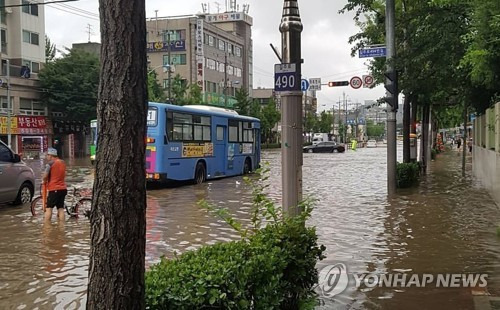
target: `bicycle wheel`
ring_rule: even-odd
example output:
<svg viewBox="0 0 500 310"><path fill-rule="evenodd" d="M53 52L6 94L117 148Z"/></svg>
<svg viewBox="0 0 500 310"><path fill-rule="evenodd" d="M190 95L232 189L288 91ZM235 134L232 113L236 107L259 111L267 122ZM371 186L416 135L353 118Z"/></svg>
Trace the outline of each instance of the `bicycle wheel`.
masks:
<svg viewBox="0 0 500 310"><path fill-rule="evenodd" d="M42 196L37 196L39 197L34 198L31 203L31 210L32 216L43 216L44 212L43 207L43 200Z"/></svg>
<svg viewBox="0 0 500 310"><path fill-rule="evenodd" d="M84 216L89 217L90 215L91 208L92 204L92 199L88 198L81 198L75 205L74 212L76 217Z"/></svg>

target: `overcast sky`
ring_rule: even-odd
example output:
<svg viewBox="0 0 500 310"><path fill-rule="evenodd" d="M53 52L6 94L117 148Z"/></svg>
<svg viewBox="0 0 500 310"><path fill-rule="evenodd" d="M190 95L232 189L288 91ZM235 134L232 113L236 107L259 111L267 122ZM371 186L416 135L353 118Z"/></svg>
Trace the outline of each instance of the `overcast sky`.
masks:
<svg viewBox="0 0 500 310"><path fill-rule="evenodd" d="M354 76L361 76L368 73L365 59L354 58L349 55L351 47L348 43L348 37L359 31L353 22L351 14L340 15L338 12L347 0L299 0L300 13L304 27L302 35L303 78L322 78L322 82L350 80ZM273 78L274 64L279 62L270 47L270 43L281 49L281 41L279 27L282 11L283 1L277 0L238 0L240 7L244 4L250 4L249 15L253 16L254 68L254 87L273 87ZM93 33L90 37L92 42L100 42L98 10L98 0L80 0L61 4L51 4L46 6L46 32L50 39L61 50L63 46L70 47L72 43L88 42L88 25L90 24ZM350 87L331 87L323 86L322 91L318 92L318 107L320 111L327 108L331 109L332 105L337 103L344 93L354 103L378 99L384 95L384 89L382 85L372 89L360 89L356 90ZM158 9L158 17L199 13L202 9L200 0L146 0L146 16L151 19ZM215 1L206 1L210 6L211 13L217 13L217 6ZM221 12L225 10L225 0L219 0Z"/></svg>

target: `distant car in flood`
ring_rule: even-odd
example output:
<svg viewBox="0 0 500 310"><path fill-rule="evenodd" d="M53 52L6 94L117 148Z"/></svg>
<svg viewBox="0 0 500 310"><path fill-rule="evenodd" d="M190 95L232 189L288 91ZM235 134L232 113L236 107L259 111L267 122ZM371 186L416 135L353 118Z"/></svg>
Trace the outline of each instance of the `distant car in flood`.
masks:
<svg viewBox="0 0 500 310"><path fill-rule="evenodd" d="M345 146L341 144L339 144L333 141L328 141L324 142L321 142L315 145L312 145L303 147L303 152L306 153L332 153L336 151L337 152L341 153L345 151Z"/></svg>
<svg viewBox="0 0 500 310"><path fill-rule="evenodd" d="M376 148L377 146L377 144L376 140L368 140L366 146L368 148Z"/></svg>

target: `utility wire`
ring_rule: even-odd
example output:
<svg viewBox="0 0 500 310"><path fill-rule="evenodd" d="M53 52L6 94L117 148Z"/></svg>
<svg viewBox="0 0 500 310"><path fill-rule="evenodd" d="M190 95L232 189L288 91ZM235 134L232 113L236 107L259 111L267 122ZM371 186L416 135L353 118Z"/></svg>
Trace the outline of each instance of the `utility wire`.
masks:
<svg viewBox="0 0 500 310"><path fill-rule="evenodd" d="M78 0L58 0L54 1L50 1L41 3L39 2L35 4L41 5L44 5L56 3L71 2L80 1ZM0 6L0 9L14 7L20 7L33 5L33 3L24 3L26 4L22 4L8 5Z"/></svg>

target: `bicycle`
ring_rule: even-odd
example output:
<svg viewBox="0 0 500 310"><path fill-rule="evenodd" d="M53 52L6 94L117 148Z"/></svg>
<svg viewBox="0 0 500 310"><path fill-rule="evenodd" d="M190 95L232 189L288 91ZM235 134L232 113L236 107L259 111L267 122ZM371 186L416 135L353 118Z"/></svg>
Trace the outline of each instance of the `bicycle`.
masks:
<svg viewBox="0 0 500 310"><path fill-rule="evenodd" d="M65 199L64 206L66 211L69 216L78 218L80 216L84 216L89 217L91 208L92 201L91 196L91 190L74 187L72 191L68 193ZM38 216L43 215L46 208L46 198L47 194L45 190L43 183L40 188L40 196L34 198L31 204L31 212L33 216Z"/></svg>

